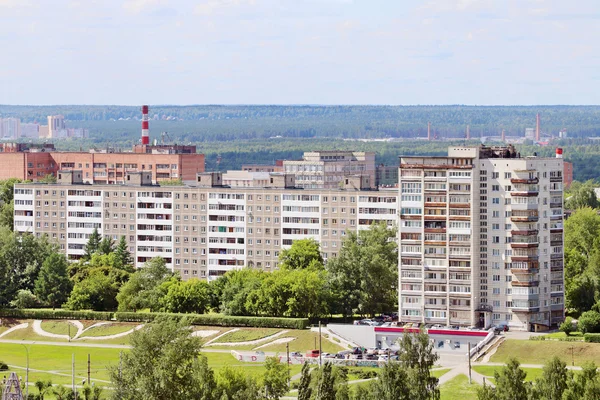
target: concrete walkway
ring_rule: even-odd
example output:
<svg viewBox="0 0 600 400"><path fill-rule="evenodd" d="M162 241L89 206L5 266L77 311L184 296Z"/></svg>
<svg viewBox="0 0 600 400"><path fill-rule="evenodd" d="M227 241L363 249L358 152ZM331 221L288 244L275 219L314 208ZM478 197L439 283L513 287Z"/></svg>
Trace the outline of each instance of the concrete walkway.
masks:
<svg viewBox="0 0 600 400"><path fill-rule="evenodd" d="M18 325L12 327L0 334L0 338L9 334L17 330L24 329L25 329L30 325L27 323L22 323Z"/></svg>
<svg viewBox="0 0 600 400"><path fill-rule="evenodd" d="M289 330L283 330L272 335L262 338L256 340L239 342L214 342L218 337L214 339L214 340L210 342L205 344L204 346L232 346L255 345L259 345L263 343L268 342L280 336L289 332ZM226 333L232 332L231 330Z"/></svg>

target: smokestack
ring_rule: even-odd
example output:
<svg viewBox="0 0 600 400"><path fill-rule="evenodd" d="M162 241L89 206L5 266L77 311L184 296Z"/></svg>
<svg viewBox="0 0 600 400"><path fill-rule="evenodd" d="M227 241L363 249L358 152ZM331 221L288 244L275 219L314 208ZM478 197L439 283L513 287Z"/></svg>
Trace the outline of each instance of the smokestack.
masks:
<svg viewBox="0 0 600 400"><path fill-rule="evenodd" d="M431 141L431 124L432 123L428 122L428 126L427 135L428 140Z"/></svg>
<svg viewBox="0 0 600 400"><path fill-rule="evenodd" d="M502 130L501 141L504 142L505 142L505 131L504 129Z"/></svg>
<svg viewBox="0 0 600 400"><path fill-rule="evenodd" d="M470 132L470 127L471 126L467 125L466 132L466 139L469 140L471 139Z"/></svg>
<svg viewBox="0 0 600 400"><path fill-rule="evenodd" d="M541 114L537 113L536 118L536 141L540 142L540 115Z"/></svg>
<svg viewBox="0 0 600 400"><path fill-rule="evenodd" d="M563 149L561 148L556 148L556 158L563 158Z"/></svg>
<svg viewBox="0 0 600 400"><path fill-rule="evenodd" d="M142 108L142 137L141 137L143 146L144 145L149 145L149 131L148 110L148 105L143 105Z"/></svg>

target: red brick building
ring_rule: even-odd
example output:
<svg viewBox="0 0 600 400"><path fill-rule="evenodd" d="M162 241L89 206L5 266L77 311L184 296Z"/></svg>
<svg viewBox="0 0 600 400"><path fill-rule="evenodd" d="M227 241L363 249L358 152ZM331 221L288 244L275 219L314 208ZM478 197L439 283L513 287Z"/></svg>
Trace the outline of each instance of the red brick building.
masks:
<svg viewBox="0 0 600 400"><path fill-rule="evenodd" d="M570 162L566 162L565 160L564 164L563 177L563 182L564 188L569 188L573 181L573 164Z"/></svg>
<svg viewBox="0 0 600 400"><path fill-rule="evenodd" d="M17 178L31 180L38 180L50 174L55 175L58 170L82 170L84 182L113 184L123 183L127 172L142 171L151 171L154 183L172 179L195 180L197 172L204 172L204 166L205 158L203 154L196 154L196 146L160 145L156 146L144 145L135 145L132 152L91 151L87 152L64 152L56 151L53 145L45 145L36 147L25 144L9 143L2 143L0 147L0 179Z"/></svg>

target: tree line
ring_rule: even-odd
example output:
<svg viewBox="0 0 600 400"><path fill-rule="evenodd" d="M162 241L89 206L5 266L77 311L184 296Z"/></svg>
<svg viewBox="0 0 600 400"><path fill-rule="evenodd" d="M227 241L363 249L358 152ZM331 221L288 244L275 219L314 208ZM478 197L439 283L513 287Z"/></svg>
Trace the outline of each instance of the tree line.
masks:
<svg viewBox="0 0 600 400"><path fill-rule="evenodd" d="M314 239L299 240L280 253L280 269L270 272L249 268L231 271L211 282L195 278L184 281L179 274L168 269L163 258L157 257L147 262L143 268L135 270L124 236L117 244L108 236L102 238L96 229L89 237L83 257L79 261L69 262L45 236L38 238L30 234L19 235L7 230L0 232L0 272L2 265L2 254L2 234L8 237L7 245L18 245L17 255L31 257L4 263L6 283L0 290L0 306L27 308L45 306L75 310L113 311L136 311L145 310L176 313L200 313L214 312L239 316L300 317L317 318L339 313L348 318L355 314L370 315L395 310L397 302L397 246L394 240L396 232L382 224L374 224L370 229L348 234L337 258L331 259L325 266L317 243Z"/></svg>

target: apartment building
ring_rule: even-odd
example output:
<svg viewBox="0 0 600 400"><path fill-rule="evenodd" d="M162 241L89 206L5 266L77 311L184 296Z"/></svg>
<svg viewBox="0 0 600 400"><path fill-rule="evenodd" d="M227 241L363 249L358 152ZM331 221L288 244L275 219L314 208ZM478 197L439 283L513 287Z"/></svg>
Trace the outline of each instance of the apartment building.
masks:
<svg viewBox="0 0 600 400"><path fill-rule="evenodd" d="M315 151L304 153L302 160L283 160L283 168L286 174L295 174L296 185L301 188L318 189L316 188L334 189L338 188L343 182L346 177L354 175L361 175L369 177L369 187L376 187L375 166L375 152L328 151Z"/></svg>
<svg viewBox="0 0 600 400"><path fill-rule="evenodd" d="M83 171L59 171L57 184L19 184L15 186L15 230L40 235L47 234L72 261L84 255L84 247L94 229L115 239L125 236L137 267L155 256L164 257L169 267L179 272L184 279L197 278L214 279L230 270L246 267L262 268L268 271L276 268L280 250L290 247L295 239L313 238L320 242L324 259L337 256L347 232L368 228L373 221L385 221L390 227L397 223L397 189L373 190L368 177L347 177L337 189L303 189L295 187L294 175L271 173L266 185L250 187L231 187L223 184L223 173L199 173L195 181L183 186L160 187L153 184L151 172L128 173L126 184L110 185L98 183L85 185Z"/></svg>
<svg viewBox="0 0 600 400"><path fill-rule="evenodd" d="M516 330L543 330L564 320L564 279L562 187L563 160L559 158L520 157L512 146L495 148L450 147L448 157L401 157L399 183L399 312L402 320L447 325L487 326L504 322Z"/></svg>
<svg viewBox="0 0 600 400"><path fill-rule="evenodd" d="M115 184L124 183L128 172L151 171L153 183L172 179L195 180L197 173L205 171L204 154L196 154L196 146L161 146L137 145L133 147L133 152L127 152L107 150L91 150L87 152L64 152L58 151L51 145L38 146L19 143L5 143L0 145L0 179L17 178L25 180L37 180L49 175L56 175L59 170L77 170L82 171L84 183L96 183Z"/></svg>

